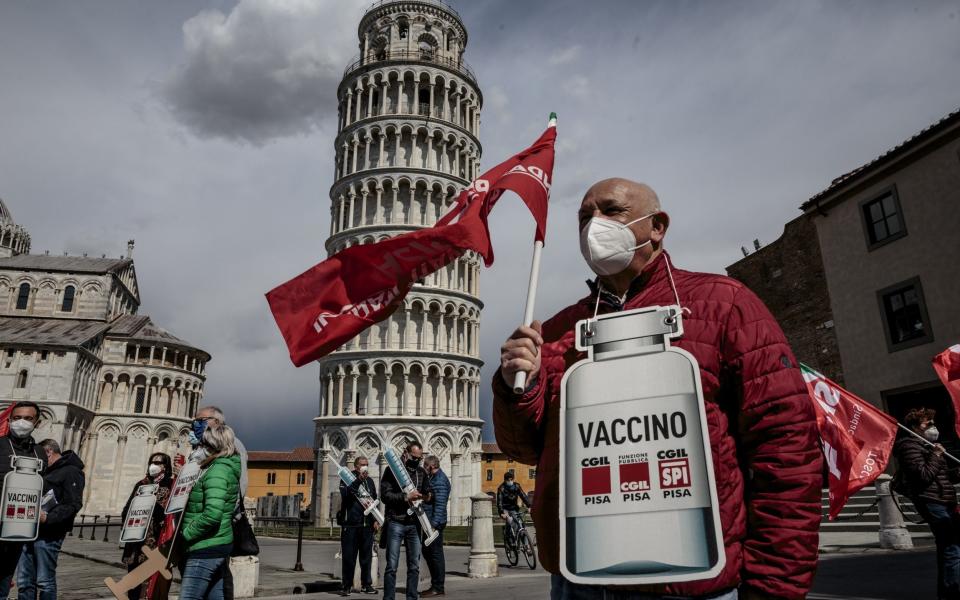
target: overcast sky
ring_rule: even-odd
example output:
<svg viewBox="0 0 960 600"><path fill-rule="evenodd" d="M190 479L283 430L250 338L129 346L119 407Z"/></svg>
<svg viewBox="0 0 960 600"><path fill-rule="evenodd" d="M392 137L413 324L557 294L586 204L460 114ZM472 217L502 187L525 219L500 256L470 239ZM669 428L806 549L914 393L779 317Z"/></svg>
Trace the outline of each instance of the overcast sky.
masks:
<svg viewBox="0 0 960 600"><path fill-rule="evenodd" d="M357 47L356 27L366 5L345 0L245 0L230 2L61 1L0 2L0 196L33 237L33 252L119 256L133 237L144 315L211 354L205 400L223 406L249 448L279 449L310 443L318 402L317 368L293 368L262 294L324 258L336 119L336 84ZM960 106L960 3L890 1L624 2L470 0L454 2L470 34L466 58L477 74L485 97L481 129L484 169L523 148L539 135L551 110L560 115L558 150L538 316L547 317L584 294L588 270L579 256L575 212L583 192L594 180L615 175L646 181L656 189L673 222L666 245L682 268L718 272L741 257L739 246L775 240L801 203L841 176ZM498 361L498 347L521 317L534 223L513 196L500 202L490 220L498 262L482 274L482 417L490 417L489 379Z"/></svg>

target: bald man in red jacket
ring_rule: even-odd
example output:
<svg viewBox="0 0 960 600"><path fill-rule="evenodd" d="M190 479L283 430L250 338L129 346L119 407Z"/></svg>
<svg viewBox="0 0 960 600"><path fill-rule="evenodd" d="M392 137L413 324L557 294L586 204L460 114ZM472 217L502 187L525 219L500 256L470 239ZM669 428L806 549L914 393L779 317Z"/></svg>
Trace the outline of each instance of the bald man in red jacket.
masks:
<svg viewBox="0 0 960 600"><path fill-rule="evenodd" d="M551 598L645 598L800 599L809 591L817 561L821 489L821 460L815 415L795 359L776 320L757 297L740 282L720 275L690 272L675 268L662 246L670 222L652 188L625 179L607 179L589 188L579 210L582 254L599 277L590 284L589 294L542 324L518 328L502 347L501 365L494 377L494 423L498 445L509 457L537 466L537 487L533 510L542 565L553 574ZM684 307L684 336L672 344L692 353L699 363L717 485L726 558L724 570L714 579L632 588L586 586L572 583L560 576L558 498L560 383L565 371L584 356L575 346L575 322L592 316L599 300L599 314L650 306L679 304ZM520 395L512 392L513 377L520 371L527 373L527 390Z"/></svg>

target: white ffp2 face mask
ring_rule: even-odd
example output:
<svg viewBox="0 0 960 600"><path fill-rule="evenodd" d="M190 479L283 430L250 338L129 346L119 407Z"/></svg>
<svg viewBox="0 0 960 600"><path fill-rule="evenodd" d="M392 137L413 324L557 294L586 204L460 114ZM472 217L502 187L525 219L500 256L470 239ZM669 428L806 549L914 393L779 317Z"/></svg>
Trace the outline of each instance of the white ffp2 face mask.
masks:
<svg viewBox="0 0 960 600"><path fill-rule="evenodd" d="M34 431L35 427L34 423L25 419L17 419L10 422L9 426L15 438L24 438L30 435Z"/></svg>
<svg viewBox="0 0 960 600"><path fill-rule="evenodd" d="M163 469L162 465L152 464L148 466L148 475L151 477L155 477L160 474Z"/></svg>
<svg viewBox="0 0 960 600"><path fill-rule="evenodd" d="M614 275L625 270L632 260L636 250L651 243L651 239L637 246L635 234L629 229L629 225L646 219L658 213L654 212L624 224L609 219L594 217L580 230L580 246L583 257L592 270L599 275Z"/></svg>
<svg viewBox="0 0 960 600"><path fill-rule="evenodd" d="M939 432L937 426L932 426L924 430L923 434L926 439L931 442L936 442L939 437Z"/></svg>

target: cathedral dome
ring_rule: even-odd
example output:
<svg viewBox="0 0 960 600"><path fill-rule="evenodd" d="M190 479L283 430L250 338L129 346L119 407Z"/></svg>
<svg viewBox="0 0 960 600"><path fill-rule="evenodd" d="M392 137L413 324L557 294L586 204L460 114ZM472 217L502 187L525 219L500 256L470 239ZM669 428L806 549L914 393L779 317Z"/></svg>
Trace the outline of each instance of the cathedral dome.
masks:
<svg viewBox="0 0 960 600"><path fill-rule="evenodd" d="M1 197L0 200L0 258L5 257L15 256L19 254L27 254L30 250L30 237L27 231L22 227L16 224L9 209Z"/></svg>

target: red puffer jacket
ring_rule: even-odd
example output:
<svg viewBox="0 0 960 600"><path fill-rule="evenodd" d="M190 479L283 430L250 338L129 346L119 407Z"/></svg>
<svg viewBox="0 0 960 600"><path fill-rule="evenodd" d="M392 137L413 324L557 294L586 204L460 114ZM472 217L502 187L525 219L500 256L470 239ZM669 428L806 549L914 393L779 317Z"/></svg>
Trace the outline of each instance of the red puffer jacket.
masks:
<svg viewBox="0 0 960 600"><path fill-rule="evenodd" d="M726 567L716 579L638 588L649 592L676 595L704 595L744 585L776 598L803 598L810 589L817 561L821 489L821 459L814 411L796 361L778 324L763 304L745 285L723 276L673 269L672 273L681 304L692 311L684 316L684 337L673 342L696 357L700 368L726 548ZM511 458L538 466L533 512L541 561L548 571L559 574L558 492L560 385L564 371L585 356L574 348L574 329L576 321L592 316L596 295L592 294L557 314L544 324L541 372L526 393L518 397L504 384L499 370L494 376L494 423L498 445ZM664 253L653 261L633 283L622 308L608 293L601 294L600 313L676 303L667 268L668 256Z"/></svg>

